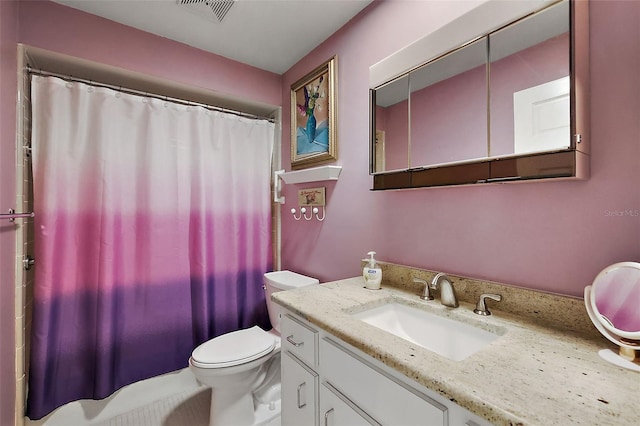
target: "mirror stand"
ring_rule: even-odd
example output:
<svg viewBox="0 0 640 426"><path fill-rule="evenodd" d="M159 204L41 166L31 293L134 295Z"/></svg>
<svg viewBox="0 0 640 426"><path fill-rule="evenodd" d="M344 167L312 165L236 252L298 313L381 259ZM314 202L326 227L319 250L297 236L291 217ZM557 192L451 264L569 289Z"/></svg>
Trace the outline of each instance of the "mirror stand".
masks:
<svg viewBox="0 0 640 426"><path fill-rule="evenodd" d="M627 348L625 347L620 347L619 351L619 355L623 358L633 362L636 359L637 355L636 350Z"/></svg>
<svg viewBox="0 0 640 426"><path fill-rule="evenodd" d="M637 352L636 350L623 347L620 347L620 351L618 355L610 349L603 349L598 352L601 358L617 366L634 371L640 372L640 364L639 359L637 356Z"/></svg>

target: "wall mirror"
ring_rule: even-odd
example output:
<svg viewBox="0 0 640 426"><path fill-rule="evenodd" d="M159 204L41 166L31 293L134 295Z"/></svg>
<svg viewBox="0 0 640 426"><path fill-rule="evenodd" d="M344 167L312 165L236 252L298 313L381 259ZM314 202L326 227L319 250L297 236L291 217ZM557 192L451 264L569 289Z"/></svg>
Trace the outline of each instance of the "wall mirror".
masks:
<svg viewBox="0 0 640 426"><path fill-rule="evenodd" d="M507 2L489 1L370 68L370 94L371 138L370 173L374 175L374 190L545 178L586 178L588 174L588 12L586 3L567 0ZM389 80L380 82L385 74L395 76Z"/></svg>
<svg viewBox="0 0 640 426"><path fill-rule="evenodd" d="M375 105L377 121L375 136L374 149L376 171L382 171L398 169L404 169L408 167L409 138L408 131L409 125L408 116L409 74L380 86L376 91Z"/></svg>
<svg viewBox="0 0 640 426"><path fill-rule="evenodd" d="M488 153L487 132L487 38L482 38L419 68L409 73L411 114L410 125L411 142L409 167L427 166L487 157Z"/></svg>
<svg viewBox="0 0 640 426"><path fill-rule="evenodd" d="M591 320L604 337L619 346L619 356L609 350L603 350L598 353L605 359L617 365L640 372L640 364L636 356L640 346L640 286L640 263L632 262L621 262L607 267L597 275L592 285L585 288L584 299L586 309Z"/></svg>

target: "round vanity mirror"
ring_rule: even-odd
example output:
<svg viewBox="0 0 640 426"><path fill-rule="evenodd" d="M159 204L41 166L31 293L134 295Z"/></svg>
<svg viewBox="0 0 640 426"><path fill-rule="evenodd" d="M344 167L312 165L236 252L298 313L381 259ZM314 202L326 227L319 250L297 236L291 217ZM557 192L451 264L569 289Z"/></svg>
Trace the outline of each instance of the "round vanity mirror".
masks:
<svg viewBox="0 0 640 426"><path fill-rule="evenodd" d="M595 313L605 328L619 336L630 339L640 340L640 263L630 262L623 262L609 266L600 273L593 282L591 294L591 303Z"/></svg>
<svg viewBox="0 0 640 426"><path fill-rule="evenodd" d="M621 262L608 267L599 273L591 286L586 287L584 297L585 305L590 318L596 327L606 338L620 347L620 356L609 350L600 351L600 355L608 361L629 369L640 371L640 365L636 357L636 351L640 349L640 263L632 262Z"/></svg>

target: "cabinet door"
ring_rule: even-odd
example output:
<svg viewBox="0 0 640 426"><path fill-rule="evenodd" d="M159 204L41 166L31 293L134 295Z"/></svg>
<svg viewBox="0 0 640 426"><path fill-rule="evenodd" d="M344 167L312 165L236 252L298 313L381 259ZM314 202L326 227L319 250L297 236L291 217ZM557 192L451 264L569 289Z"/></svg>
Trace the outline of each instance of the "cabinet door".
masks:
<svg viewBox="0 0 640 426"><path fill-rule="evenodd" d="M285 351L282 355L281 360L282 373L281 380L282 392L281 403L282 411L281 415L282 421L282 426L314 426L318 424L317 403L318 375L289 352Z"/></svg>
<svg viewBox="0 0 640 426"><path fill-rule="evenodd" d="M320 348L321 372L323 380L331 383L341 393L366 413L382 423L390 425L406 425L427 424L431 426L445 426L449 425L448 408L422 392L391 376L385 374L371 365L364 359L331 339L323 338L320 342Z"/></svg>
<svg viewBox="0 0 640 426"><path fill-rule="evenodd" d="M377 422L363 412L328 383L323 383L320 390L320 414L321 426L359 426L380 425Z"/></svg>

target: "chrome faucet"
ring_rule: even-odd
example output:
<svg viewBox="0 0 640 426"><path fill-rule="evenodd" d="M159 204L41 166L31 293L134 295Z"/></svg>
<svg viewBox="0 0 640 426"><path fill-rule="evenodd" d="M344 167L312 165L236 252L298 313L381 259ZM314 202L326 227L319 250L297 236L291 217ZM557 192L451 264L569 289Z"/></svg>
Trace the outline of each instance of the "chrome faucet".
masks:
<svg viewBox="0 0 640 426"><path fill-rule="evenodd" d="M422 296L420 296L421 299L426 300L434 300L434 298L430 293L430 286L425 280L418 278L413 278L413 282L417 283L421 283L424 284L424 290Z"/></svg>
<svg viewBox="0 0 640 426"><path fill-rule="evenodd" d="M434 278L431 283L431 289L437 289L440 283L440 289L441 303L445 306L453 308L457 308L459 305L455 292L455 290L448 276L444 273L438 273Z"/></svg>

